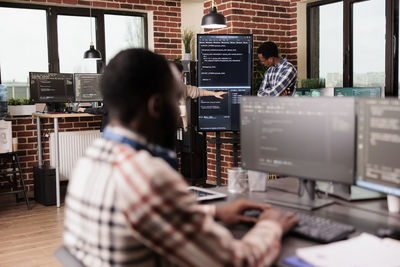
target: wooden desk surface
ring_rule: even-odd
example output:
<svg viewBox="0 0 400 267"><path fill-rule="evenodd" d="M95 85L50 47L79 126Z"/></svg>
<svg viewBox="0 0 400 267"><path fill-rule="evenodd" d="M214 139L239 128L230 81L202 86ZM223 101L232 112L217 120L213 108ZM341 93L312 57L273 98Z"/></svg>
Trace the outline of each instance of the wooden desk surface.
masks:
<svg viewBox="0 0 400 267"><path fill-rule="evenodd" d="M99 115L94 115L86 113L34 113L33 115L34 117L45 118L60 118L77 117L90 117L97 116Z"/></svg>
<svg viewBox="0 0 400 267"><path fill-rule="evenodd" d="M335 203L313 211L304 211L286 207L281 207L284 209L290 211L306 213L330 219L339 222L356 226L356 232L350 236L356 236L363 232L375 234L377 229L381 227L388 227L400 230L400 214L392 214L387 211L387 205L386 200L374 200L350 202L346 202L330 197ZM291 188L295 183L287 189L291 192L285 192L281 190L268 188L266 192L248 192L241 194L231 194L227 193L227 187L211 188L213 190L229 194L225 200L215 201L214 204L218 205L222 205L243 197L258 202L262 202L269 197L274 198L279 197L284 200L286 196L293 196L293 192L295 188ZM282 249L277 262L275 266L287 266L282 261L287 257L294 255L297 248L313 246L320 244L309 240L287 234L282 241ZM250 228L245 225L238 225L229 228L236 238L241 238ZM286 187L292 183L285 179L282 180ZM269 181L268 184L273 185L274 183L279 184L280 180ZM277 208L281 208L280 206L274 206Z"/></svg>

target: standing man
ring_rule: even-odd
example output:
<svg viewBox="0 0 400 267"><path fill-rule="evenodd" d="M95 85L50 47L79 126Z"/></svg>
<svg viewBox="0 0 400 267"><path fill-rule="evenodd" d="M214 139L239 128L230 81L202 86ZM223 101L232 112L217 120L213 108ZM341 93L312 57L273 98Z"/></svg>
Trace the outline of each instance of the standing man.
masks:
<svg viewBox="0 0 400 267"><path fill-rule="evenodd" d="M174 141L174 137L179 117L178 103L184 93L177 69L171 69L164 57L143 49L129 49L119 53L109 63L104 72L101 85L102 93L110 115L110 121L101 139L96 140L77 163L73 174L69 182L66 200L63 244L71 253L86 266L163 266L166 261L182 266L262 266L271 265L279 254L282 235L290 229L297 221L292 215L270 208L267 204L257 203L242 199L224 206L206 205L199 205L180 174L171 167L164 158L162 147L170 148ZM241 222L255 222L254 226L241 240L235 239L225 227L215 221L216 218L225 224L233 224ZM244 210L257 209L263 211L258 219L243 216Z"/></svg>
<svg viewBox="0 0 400 267"><path fill-rule="evenodd" d="M264 42L257 50L258 57L261 63L268 68L265 73L264 78L257 94L259 96L290 96L294 94L297 81L297 72L294 66L284 58L280 57L279 54L277 45L273 42Z"/></svg>

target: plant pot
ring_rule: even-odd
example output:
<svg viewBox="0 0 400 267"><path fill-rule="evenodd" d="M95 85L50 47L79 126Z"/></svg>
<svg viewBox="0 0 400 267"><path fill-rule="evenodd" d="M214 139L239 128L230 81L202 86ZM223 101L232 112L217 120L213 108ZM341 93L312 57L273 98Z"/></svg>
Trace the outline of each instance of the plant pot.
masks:
<svg viewBox="0 0 400 267"><path fill-rule="evenodd" d="M14 116L31 116L33 112L34 114L36 111L36 106L34 105L20 105L12 106L14 105L9 105L8 107L9 115Z"/></svg>
<svg viewBox="0 0 400 267"><path fill-rule="evenodd" d="M191 53L184 53L183 60L191 60Z"/></svg>

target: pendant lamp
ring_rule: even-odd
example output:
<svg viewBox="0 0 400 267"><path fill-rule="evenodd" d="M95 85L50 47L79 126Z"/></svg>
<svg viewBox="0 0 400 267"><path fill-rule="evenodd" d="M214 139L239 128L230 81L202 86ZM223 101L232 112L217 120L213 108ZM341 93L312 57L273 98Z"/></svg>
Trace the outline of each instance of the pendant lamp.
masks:
<svg viewBox="0 0 400 267"><path fill-rule="evenodd" d="M90 59L97 60L101 60L102 58L100 51L96 50L94 47L92 32L92 17L91 13L92 1L90 1L90 29L91 39L90 46L89 50L85 51L84 55L84 59Z"/></svg>
<svg viewBox="0 0 400 267"><path fill-rule="evenodd" d="M202 20L202 24L201 26L202 28L213 29L223 28L227 27L226 22L226 20L223 14L217 12L217 8L216 8L214 0L212 0L212 5L211 9L209 13L203 16Z"/></svg>

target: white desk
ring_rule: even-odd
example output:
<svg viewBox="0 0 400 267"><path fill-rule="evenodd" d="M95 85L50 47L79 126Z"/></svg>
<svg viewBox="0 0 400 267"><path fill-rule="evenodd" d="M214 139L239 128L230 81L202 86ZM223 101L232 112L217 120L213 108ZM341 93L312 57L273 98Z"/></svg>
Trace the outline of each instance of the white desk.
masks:
<svg viewBox="0 0 400 267"><path fill-rule="evenodd" d="M58 114L38 113L34 113L33 116L36 117L37 129L37 140L38 146L37 144L38 156L38 163L39 167L42 167L42 152L41 139L40 118L52 118L54 121L54 127L55 145L56 143L55 152L56 156L55 157L55 161L56 183L56 199L57 207L60 208L60 189L59 166L59 152L58 129L58 118L82 117L93 117L97 115L93 115L85 113L63 113Z"/></svg>

